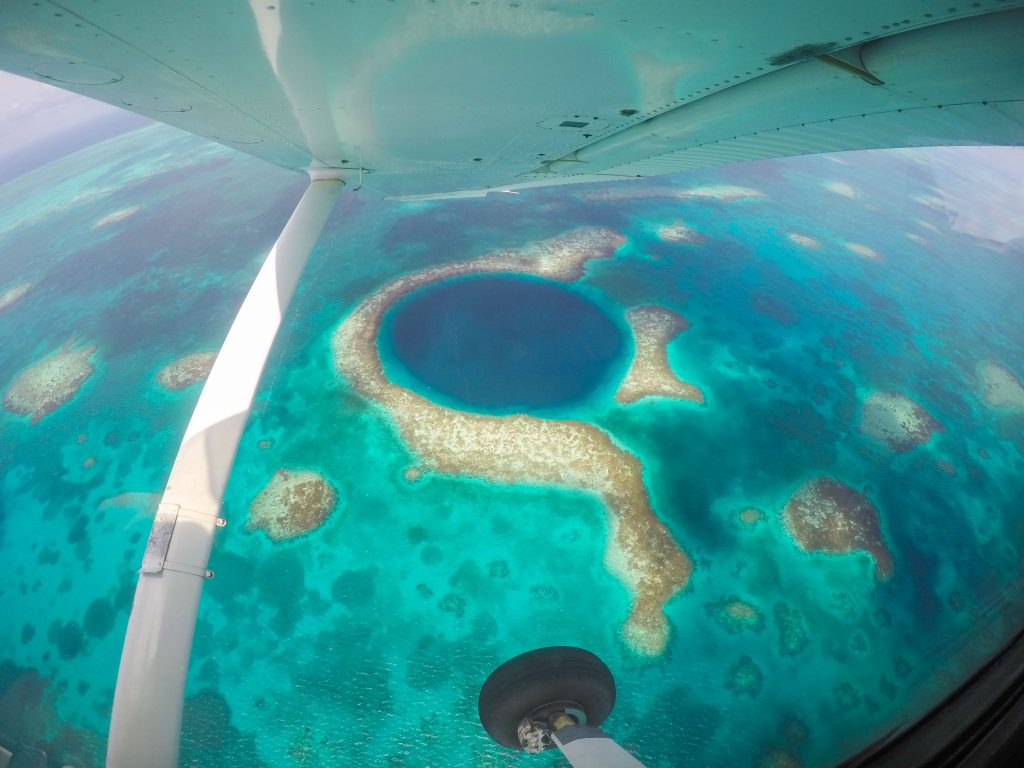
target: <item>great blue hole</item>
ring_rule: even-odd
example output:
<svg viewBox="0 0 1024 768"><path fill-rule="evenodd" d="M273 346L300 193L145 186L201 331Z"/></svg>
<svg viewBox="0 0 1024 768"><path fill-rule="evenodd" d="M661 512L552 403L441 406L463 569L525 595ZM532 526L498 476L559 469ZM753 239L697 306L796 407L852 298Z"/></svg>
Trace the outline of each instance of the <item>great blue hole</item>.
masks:
<svg viewBox="0 0 1024 768"><path fill-rule="evenodd" d="M610 371L623 354L625 342L622 330L600 307L569 288L556 283L524 276L486 275L453 278L425 286L400 299L385 316L380 339L382 353L390 378L438 402L473 411L503 413L551 408L576 403L606 382Z"/></svg>

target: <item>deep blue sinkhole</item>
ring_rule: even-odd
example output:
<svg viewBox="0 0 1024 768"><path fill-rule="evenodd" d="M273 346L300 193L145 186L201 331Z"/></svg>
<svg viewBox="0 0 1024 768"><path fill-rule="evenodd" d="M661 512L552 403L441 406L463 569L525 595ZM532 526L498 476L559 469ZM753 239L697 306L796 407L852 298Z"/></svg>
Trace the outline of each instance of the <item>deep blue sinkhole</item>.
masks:
<svg viewBox="0 0 1024 768"><path fill-rule="evenodd" d="M564 286L528 277L487 275L452 279L425 286L397 302L386 315L381 335L382 352L408 374L398 371L398 381L440 401L450 399L472 410L499 411L540 409L569 404L588 396L606 380L609 370L624 351L624 338L619 326L596 305Z"/></svg>

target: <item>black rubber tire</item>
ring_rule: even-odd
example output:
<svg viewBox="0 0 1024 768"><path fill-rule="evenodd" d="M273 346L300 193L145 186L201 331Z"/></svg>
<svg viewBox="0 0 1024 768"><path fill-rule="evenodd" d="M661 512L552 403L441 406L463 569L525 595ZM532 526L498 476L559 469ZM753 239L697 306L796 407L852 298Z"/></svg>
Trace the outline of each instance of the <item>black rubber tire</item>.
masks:
<svg viewBox="0 0 1024 768"><path fill-rule="evenodd" d="M489 676L482 687L478 701L478 710L481 723L488 734L502 746L522 750L517 731L521 719L541 706L558 701L569 701L578 704L586 716L588 726L599 726L611 712L615 701L615 685L610 670L598 657L586 650L573 647L559 646L539 649L522 654L504 663Z"/></svg>

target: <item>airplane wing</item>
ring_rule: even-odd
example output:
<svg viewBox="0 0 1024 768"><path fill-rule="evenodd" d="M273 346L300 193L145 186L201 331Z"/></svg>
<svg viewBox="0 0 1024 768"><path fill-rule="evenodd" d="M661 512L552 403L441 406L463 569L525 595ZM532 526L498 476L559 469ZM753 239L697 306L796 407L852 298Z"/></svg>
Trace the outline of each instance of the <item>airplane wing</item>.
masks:
<svg viewBox="0 0 1024 768"><path fill-rule="evenodd" d="M494 189L642 176L741 160L845 149L944 144L1018 144L1024 124L1024 13L1022 0L990 0L952 5L950 0L800 0L695 2L636 0L178 0L172 3L141 3L130 0L4 0L0 17L0 68L128 109L292 169L326 169L392 196L475 195Z"/></svg>

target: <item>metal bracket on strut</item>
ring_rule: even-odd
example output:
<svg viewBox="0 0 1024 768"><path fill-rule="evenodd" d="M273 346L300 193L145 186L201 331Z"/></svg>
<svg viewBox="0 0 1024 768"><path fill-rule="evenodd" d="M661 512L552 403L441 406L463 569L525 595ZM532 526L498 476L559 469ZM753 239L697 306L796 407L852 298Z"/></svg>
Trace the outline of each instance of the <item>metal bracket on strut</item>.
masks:
<svg viewBox="0 0 1024 768"><path fill-rule="evenodd" d="M160 503L156 512L140 570L141 573L158 573L163 570L168 550L176 523L180 506L175 504Z"/></svg>
<svg viewBox="0 0 1024 768"><path fill-rule="evenodd" d="M152 574L159 573L166 569L190 574L211 579L215 573L211 570L181 563L167 564L167 554L179 516L195 517L196 513L190 513L176 504L161 503L158 507L147 543L141 567L139 572ZM225 527L226 521L222 518L217 518L214 523L218 527Z"/></svg>

